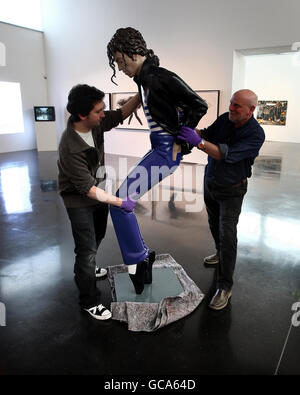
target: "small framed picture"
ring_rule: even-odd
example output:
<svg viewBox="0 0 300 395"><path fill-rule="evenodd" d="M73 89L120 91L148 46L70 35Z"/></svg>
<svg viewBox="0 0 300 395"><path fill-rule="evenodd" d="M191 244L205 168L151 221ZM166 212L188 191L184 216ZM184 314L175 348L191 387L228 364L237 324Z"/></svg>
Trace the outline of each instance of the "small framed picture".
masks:
<svg viewBox="0 0 300 395"><path fill-rule="evenodd" d="M199 129L207 128L208 126L212 125L219 115L219 109L220 91L218 90L198 90L196 91L195 91L199 96L207 102L208 106L208 110L206 114L200 121L197 127Z"/></svg>
<svg viewBox="0 0 300 395"><path fill-rule="evenodd" d="M287 109L288 101L270 100L268 101L259 101L257 108L257 115L256 115L258 123L265 125L274 125L285 126L286 124Z"/></svg>
<svg viewBox="0 0 300 395"><path fill-rule="evenodd" d="M105 93L104 101L103 99L105 105L105 109L103 110L108 111L111 109L111 94L109 93Z"/></svg>
<svg viewBox="0 0 300 395"><path fill-rule="evenodd" d="M123 125L120 125L116 128L127 129L132 129L149 130L147 121L144 112L142 105L140 104L136 111L131 114L127 119L123 121ZM111 93L111 110L115 110L121 107L129 100L134 96L135 96L137 92L124 92L120 93Z"/></svg>

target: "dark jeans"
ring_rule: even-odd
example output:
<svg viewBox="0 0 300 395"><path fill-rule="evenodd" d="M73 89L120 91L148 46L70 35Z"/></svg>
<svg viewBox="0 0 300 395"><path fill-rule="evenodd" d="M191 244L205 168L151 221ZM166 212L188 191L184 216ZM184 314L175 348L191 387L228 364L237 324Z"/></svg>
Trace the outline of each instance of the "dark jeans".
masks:
<svg viewBox="0 0 300 395"><path fill-rule="evenodd" d="M75 278L75 282L79 291L79 301L81 307L85 308L89 308L100 304L100 298L101 294L96 285L95 269L96 265L96 259L97 250L106 232L108 212L108 205L101 203L94 206L79 208L67 208L68 215L71 222L72 230L75 246L75 250L74 251L76 255L74 268Z"/></svg>
<svg viewBox="0 0 300 395"><path fill-rule="evenodd" d="M205 178L204 183L204 198L208 215L208 219L211 232L215 242L217 252L219 256L219 263L217 266L217 289L231 290L233 283L233 275L236 263L237 249L237 226L242 206L244 196L247 191L247 181L236 186L224 187L220 187L208 182Z"/></svg>

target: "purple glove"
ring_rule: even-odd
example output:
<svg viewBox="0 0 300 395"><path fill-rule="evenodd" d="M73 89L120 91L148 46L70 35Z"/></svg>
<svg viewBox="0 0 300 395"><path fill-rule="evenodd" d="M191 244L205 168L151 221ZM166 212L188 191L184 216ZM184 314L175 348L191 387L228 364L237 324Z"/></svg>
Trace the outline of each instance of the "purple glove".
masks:
<svg viewBox="0 0 300 395"><path fill-rule="evenodd" d="M127 212L133 212L135 207L138 201L132 200L132 196L128 197L125 197L127 198L122 201L122 205L119 207Z"/></svg>
<svg viewBox="0 0 300 395"><path fill-rule="evenodd" d="M186 126L183 126L179 133L178 138L178 139L188 143L196 147L197 146L201 143L202 139L197 133L195 130L190 128Z"/></svg>

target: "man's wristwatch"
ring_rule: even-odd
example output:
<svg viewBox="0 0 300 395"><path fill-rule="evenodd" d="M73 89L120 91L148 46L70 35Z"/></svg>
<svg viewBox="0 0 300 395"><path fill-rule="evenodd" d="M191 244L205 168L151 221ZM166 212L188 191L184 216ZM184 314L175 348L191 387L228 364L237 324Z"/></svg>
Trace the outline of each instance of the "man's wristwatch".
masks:
<svg viewBox="0 0 300 395"><path fill-rule="evenodd" d="M202 137L201 143L198 145L198 149L203 150L205 147L205 141Z"/></svg>

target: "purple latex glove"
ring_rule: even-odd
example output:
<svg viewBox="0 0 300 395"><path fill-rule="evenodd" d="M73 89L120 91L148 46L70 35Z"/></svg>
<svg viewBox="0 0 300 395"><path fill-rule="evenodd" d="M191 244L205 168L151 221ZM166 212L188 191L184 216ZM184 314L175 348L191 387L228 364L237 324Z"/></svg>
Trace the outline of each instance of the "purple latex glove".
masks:
<svg viewBox="0 0 300 395"><path fill-rule="evenodd" d="M202 139L197 133L195 130L190 128L186 126L183 126L180 131L178 136L178 139L188 143L196 147L197 146L201 143Z"/></svg>
<svg viewBox="0 0 300 395"><path fill-rule="evenodd" d="M122 199L122 205L119 207L127 212L133 212L135 207L137 203L137 201L135 200L133 200L133 196L128 196L130 197L126 197L126 199Z"/></svg>

